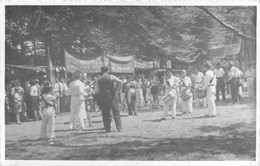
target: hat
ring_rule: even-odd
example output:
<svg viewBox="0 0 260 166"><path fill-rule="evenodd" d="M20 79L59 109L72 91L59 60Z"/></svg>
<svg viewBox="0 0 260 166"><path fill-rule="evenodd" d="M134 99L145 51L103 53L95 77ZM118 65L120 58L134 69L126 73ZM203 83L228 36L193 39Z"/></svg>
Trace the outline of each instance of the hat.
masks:
<svg viewBox="0 0 260 166"><path fill-rule="evenodd" d="M101 71L102 73L107 72L108 72L109 68L110 67L104 66L102 68L101 66Z"/></svg>
<svg viewBox="0 0 260 166"><path fill-rule="evenodd" d="M72 76L74 78L80 78L81 74L81 72L82 71L78 70L74 72L73 71Z"/></svg>

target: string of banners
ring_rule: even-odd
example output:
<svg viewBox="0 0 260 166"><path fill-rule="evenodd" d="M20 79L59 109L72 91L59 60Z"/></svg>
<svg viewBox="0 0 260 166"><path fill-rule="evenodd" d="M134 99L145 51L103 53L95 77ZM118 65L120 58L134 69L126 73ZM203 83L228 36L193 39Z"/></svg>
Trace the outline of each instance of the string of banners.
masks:
<svg viewBox="0 0 260 166"><path fill-rule="evenodd" d="M101 56L91 60L81 60L76 58L65 50L65 65L67 72L74 72L77 70L81 70L82 72L91 73L96 73L100 72L100 68L103 66L109 66L111 70L111 72L118 73L134 73L135 68L150 69L152 69L154 66L152 61L136 61L134 57L134 56L119 57L117 56L107 55L103 57L101 57Z"/></svg>

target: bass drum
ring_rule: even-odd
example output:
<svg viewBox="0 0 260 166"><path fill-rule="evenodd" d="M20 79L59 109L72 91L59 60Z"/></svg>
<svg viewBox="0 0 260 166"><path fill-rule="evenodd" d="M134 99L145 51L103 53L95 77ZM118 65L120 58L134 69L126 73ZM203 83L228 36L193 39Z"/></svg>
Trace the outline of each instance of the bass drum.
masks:
<svg viewBox="0 0 260 166"><path fill-rule="evenodd" d="M169 91L163 98L163 101L166 103L170 101L170 100L176 96L176 92L173 90Z"/></svg>

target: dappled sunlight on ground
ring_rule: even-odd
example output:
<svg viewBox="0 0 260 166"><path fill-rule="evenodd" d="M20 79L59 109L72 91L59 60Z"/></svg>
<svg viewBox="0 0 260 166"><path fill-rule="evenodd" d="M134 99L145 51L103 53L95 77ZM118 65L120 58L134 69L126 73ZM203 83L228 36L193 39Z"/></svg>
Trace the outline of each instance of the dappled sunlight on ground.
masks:
<svg viewBox="0 0 260 166"><path fill-rule="evenodd" d="M112 133L104 133L102 119L100 113L91 113L91 118L93 127L87 127L89 123L85 123L87 131L68 131L69 113L64 113L57 116L55 129L56 135L55 145L49 146L46 142L37 140L39 133L41 122L30 122L19 125L6 125L6 159L41 160L144 160L255 160L256 118L255 102L246 98L238 105L232 105L228 103L222 104L218 104L216 117L212 118L205 117L207 110L206 108L198 109L194 109L193 114L182 114L178 108L177 119L162 120L163 111L154 111L147 108L139 112L138 116L128 116L126 112L121 112L123 127L123 132L117 132L113 120L112 125Z"/></svg>

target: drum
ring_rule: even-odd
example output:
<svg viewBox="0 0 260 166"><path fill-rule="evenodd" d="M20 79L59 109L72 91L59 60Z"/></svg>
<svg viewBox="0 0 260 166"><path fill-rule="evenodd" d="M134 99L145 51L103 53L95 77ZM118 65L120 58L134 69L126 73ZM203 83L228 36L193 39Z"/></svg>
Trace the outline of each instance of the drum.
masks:
<svg viewBox="0 0 260 166"><path fill-rule="evenodd" d="M173 97L177 94L172 90L170 91L163 97L163 100L166 104L168 102L173 98L175 98Z"/></svg>
<svg viewBox="0 0 260 166"><path fill-rule="evenodd" d="M202 99L206 97L207 95L207 90L201 89L203 88L200 88L196 89L197 98L200 99Z"/></svg>
<svg viewBox="0 0 260 166"><path fill-rule="evenodd" d="M191 93L190 89L187 89L183 90L180 94L180 96L183 101L187 101L188 100L192 97L192 93Z"/></svg>

